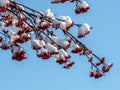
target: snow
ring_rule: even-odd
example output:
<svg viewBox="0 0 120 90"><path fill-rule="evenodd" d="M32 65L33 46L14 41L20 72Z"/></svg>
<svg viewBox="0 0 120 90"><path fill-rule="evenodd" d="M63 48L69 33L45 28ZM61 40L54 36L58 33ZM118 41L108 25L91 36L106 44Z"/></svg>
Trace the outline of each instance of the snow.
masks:
<svg viewBox="0 0 120 90"><path fill-rule="evenodd" d="M85 23L80 26L79 27L78 32L78 36L80 34L81 35L85 35L92 30L90 29L91 27L86 23Z"/></svg>
<svg viewBox="0 0 120 90"><path fill-rule="evenodd" d="M59 54L63 55L61 54L65 55L63 56L66 57L68 56L67 52L63 49L59 49Z"/></svg>
<svg viewBox="0 0 120 90"><path fill-rule="evenodd" d="M77 49L75 48L79 48L81 47L77 44L76 43L73 47L73 50Z"/></svg>
<svg viewBox="0 0 120 90"><path fill-rule="evenodd" d="M59 20L60 24L60 28L63 30L67 29L65 28L71 25L72 23L72 21L70 17L68 16L59 16L58 18L60 21Z"/></svg>
<svg viewBox="0 0 120 90"><path fill-rule="evenodd" d="M41 45L39 41L40 40L32 39L31 42L31 46L33 47L37 47L35 48L41 47Z"/></svg>
<svg viewBox="0 0 120 90"><path fill-rule="evenodd" d="M86 1L82 1L78 6L80 8L84 8L89 7L88 3Z"/></svg>
<svg viewBox="0 0 120 90"><path fill-rule="evenodd" d="M52 52L57 52L58 51L56 47L55 46L50 44L51 43L47 43L46 48L49 52L54 53Z"/></svg>
<svg viewBox="0 0 120 90"><path fill-rule="evenodd" d="M54 15L51 11L52 10L48 9L44 12L44 16L49 18L53 20L55 20Z"/></svg>

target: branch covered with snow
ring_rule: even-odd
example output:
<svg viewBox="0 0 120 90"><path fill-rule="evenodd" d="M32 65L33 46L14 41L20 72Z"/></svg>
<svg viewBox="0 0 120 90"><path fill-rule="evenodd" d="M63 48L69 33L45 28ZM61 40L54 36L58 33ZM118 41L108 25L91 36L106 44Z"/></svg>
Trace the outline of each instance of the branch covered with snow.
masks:
<svg viewBox="0 0 120 90"><path fill-rule="evenodd" d="M77 24L72 20L70 16L61 16L55 17L53 12L49 9L43 12L39 12L15 1L13 0L0 0L0 28L1 26L0 33L0 49L3 50L10 50L12 55L12 59L17 61L21 61L27 59L27 57L26 52L22 46L22 44L27 42L31 42L31 48L36 52L36 56L43 59L44 60L48 60L52 57L54 57L56 63L63 65L63 68L68 69L72 67L75 63L76 62L69 60L72 56L72 54L77 54L81 56L85 56L90 64L91 69L90 72L90 77L98 78L105 75L103 74L107 72L108 72L112 66L113 65L112 63L108 64L106 62L105 58L101 58L99 57L95 54L79 40L79 38L83 38L91 32L92 28L88 23L78 24ZM63 3L67 1L74 2L76 3L76 11L75 9L76 14L84 13L88 11L89 7L89 6L85 1L75 0L53 0L52 3ZM72 28L72 27L76 27L78 28L78 32L77 37L69 32ZM62 32L64 36L61 37L55 33L55 29L58 32ZM71 54L68 53L68 50L71 50Z"/></svg>

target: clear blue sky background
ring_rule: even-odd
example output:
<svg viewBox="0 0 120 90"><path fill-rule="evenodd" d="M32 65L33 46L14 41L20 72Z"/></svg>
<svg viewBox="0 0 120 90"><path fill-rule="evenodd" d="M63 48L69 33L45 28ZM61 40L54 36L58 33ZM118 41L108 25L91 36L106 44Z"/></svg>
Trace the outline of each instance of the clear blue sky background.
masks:
<svg viewBox="0 0 120 90"><path fill-rule="evenodd" d="M109 73L108 73L103 77L97 80L89 77L89 72L90 66L85 57L81 57L76 55L73 55L72 61L73 59L76 63L70 70L66 70L61 67L61 66L54 62L53 58L47 61L44 61L36 57L35 52L31 50L30 45L26 44L25 46L26 52L27 50L28 59L23 61L23 62L12 61L11 59L11 55L9 51L4 51L4 52L0 50L0 90L106 90L104 89L111 90L120 89L120 44L119 40L120 36L120 32L119 28L120 24L120 0L87 0L91 8L89 12L85 14L79 15L74 14L74 5L70 3L51 5L50 2L52 0L16 0L23 4L39 11L43 11L49 8L57 15L55 16L64 15L68 15L77 23L82 23L86 22L90 24L93 28L91 33L84 39L82 39L82 42L88 46L93 52L100 56L105 56L107 60L108 63L113 61L114 65L114 66ZM77 32L77 29L73 28L70 32L73 33Z"/></svg>

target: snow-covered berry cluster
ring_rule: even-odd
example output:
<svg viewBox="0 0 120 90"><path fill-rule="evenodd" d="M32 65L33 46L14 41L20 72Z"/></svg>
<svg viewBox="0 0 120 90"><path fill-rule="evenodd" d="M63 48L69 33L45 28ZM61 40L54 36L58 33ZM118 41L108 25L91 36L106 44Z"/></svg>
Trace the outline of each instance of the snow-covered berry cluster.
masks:
<svg viewBox="0 0 120 90"><path fill-rule="evenodd" d="M106 71L107 73L113 65L113 63L111 63L103 65L102 70L96 69L98 70L95 70L91 69L90 72L90 77L94 77L96 79L101 77L105 75Z"/></svg>
<svg viewBox="0 0 120 90"><path fill-rule="evenodd" d="M91 27L86 23L83 24L78 27L78 38L85 37L85 35L89 34L91 30Z"/></svg>
<svg viewBox="0 0 120 90"><path fill-rule="evenodd" d="M85 1L81 1L80 3L76 5L75 13L78 14L87 12L89 9L90 8L87 2Z"/></svg>
<svg viewBox="0 0 120 90"><path fill-rule="evenodd" d="M10 49L12 54L12 58L13 60L22 61L22 60L27 58L25 54L25 52L23 48L17 44L12 44L11 46L10 44Z"/></svg>

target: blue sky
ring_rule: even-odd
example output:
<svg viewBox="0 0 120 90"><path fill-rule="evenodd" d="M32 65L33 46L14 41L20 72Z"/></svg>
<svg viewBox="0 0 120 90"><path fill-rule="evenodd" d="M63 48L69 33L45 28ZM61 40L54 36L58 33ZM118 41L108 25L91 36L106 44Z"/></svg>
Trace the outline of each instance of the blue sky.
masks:
<svg viewBox="0 0 120 90"><path fill-rule="evenodd" d="M85 44L86 44L88 48L92 50L93 52L102 57L105 56L107 60L108 63L113 61L114 65L114 66L109 73L108 73L103 77L97 80L89 77L89 72L90 66L85 57L75 56L74 54L72 58L76 63L70 70L66 70L61 67L61 66L54 62L53 58L47 61L42 60L36 57L35 53L27 43L25 48L27 52L28 58L28 59L21 62L13 61L11 59L11 55L9 51L4 51L4 52L0 50L0 90L106 90L104 89L110 90L119 89L120 87L119 82L120 84L120 54L119 56L120 46L119 38L120 32L119 28L120 24L120 9L119 11L120 5L119 6L120 0L87 0L90 6L90 9L88 13L78 15L74 14L74 4L69 3L52 5L50 3L51 0L16 0L23 4L32 8L39 11L43 11L49 8L50 8L53 13L57 16L62 15L67 15L71 17L74 22L78 23L82 23L86 22L90 24L93 28L91 33L84 39L80 40ZM70 32L73 33L77 31L74 27Z"/></svg>

